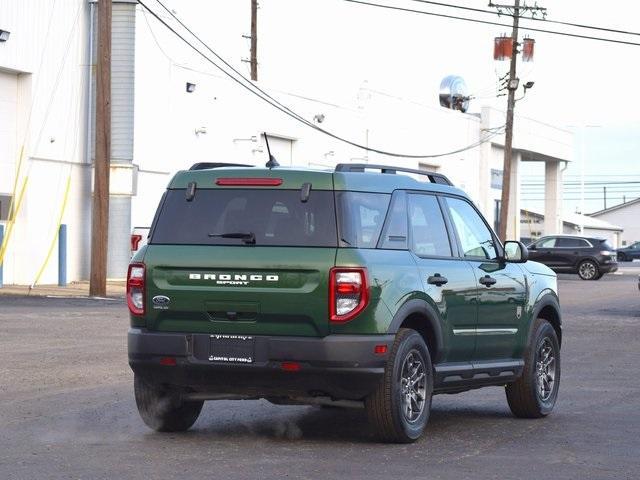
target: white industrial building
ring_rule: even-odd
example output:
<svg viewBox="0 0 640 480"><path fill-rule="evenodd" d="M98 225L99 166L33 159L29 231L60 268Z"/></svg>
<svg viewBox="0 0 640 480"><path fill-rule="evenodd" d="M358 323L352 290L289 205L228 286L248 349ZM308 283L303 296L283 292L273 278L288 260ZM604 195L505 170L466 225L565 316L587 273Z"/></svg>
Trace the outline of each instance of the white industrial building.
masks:
<svg viewBox="0 0 640 480"><path fill-rule="evenodd" d="M624 229L620 236L620 240L619 247L624 247L640 241L640 198L638 198L589 214L593 220L609 222L619 225Z"/></svg>
<svg viewBox="0 0 640 480"><path fill-rule="evenodd" d="M202 161L263 164L268 160L261 132L269 133L271 148L281 165L329 168L341 162L372 162L441 171L470 195L491 222L495 221L501 186L504 113L487 107L477 114L465 114L440 107L435 97L418 101L399 98L364 84L349 103L314 97L301 86L298 92L282 92L277 85L259 85L276 99L323 128L369 147L410 154L435 154L478 145L455 154L429 159L392 158L352 147L301 124L274 109L211 68L180 65L171 55L181 45L145 14L135 0L113 0L112 153L108 276L112 278L124 278L129 255L129 237L132 227L149 225L162 192L174 172ZM59 216L68 229L68 280L73 281L89 278L92 174L92 136L94 85L95 41L91 18L96 5L86 0L61 0L53 11L48 0L24 0L0 3L0 29L11 32L7 42L0 42L0 223L5 230L4 283L32 284L55 242ZM508 237L520 239L519 162L545 162L546 193L544 233L561 233L561 171L573 157L573 134L535 119L517 117L514 138L514 164ZM54 254L45 267L39 283L56 283L58 267ZM8 203L13 204L15 222L8 222ZM187 83L195 85L193 92L187 92Z"/></svg>

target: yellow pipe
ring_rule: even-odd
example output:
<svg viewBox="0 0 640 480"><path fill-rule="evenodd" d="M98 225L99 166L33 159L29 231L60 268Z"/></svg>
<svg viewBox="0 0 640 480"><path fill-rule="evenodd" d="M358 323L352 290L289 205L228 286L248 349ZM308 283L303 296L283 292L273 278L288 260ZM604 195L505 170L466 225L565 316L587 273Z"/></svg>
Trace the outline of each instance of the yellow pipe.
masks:
<svg viewBox="0 0 640 480"><path fill-rule="evenodd" d="M71 174L69 174L67 181L64 195L61 209L55 231L54 236L50 245L45 259L43 263L38 272L34 281L30 287L30 290L38 283L49 261L55 246L57 239L58 239L60 227L67 203L70 189L71 179Z"/></svg>

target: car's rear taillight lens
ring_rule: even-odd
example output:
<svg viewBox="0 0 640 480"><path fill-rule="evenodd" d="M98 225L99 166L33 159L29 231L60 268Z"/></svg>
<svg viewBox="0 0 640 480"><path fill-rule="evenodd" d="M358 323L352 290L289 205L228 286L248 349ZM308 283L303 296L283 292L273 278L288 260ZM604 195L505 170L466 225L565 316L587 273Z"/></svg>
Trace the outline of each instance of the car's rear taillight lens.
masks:
<svg viewBox="0 0 640 480"><path fill-rule="evenodd" d="M366 277L366 270L363 268L345 268L337 267L330 270L330 289L329 300L330 320L333 322L343 323L352 319L357 315L366 307L368 300L368 289Z"/></svg>
<svg viewBox="0 0 640 480"><path fill-rule="evenodd" d="M127 283L127 302L130 312L134 315L144 315L145 311L145 265L142 263L131 263L128 268Z"/></svg>
<svg viewBox="0 0 640 480"><path fill-rule="evenodd" d="M142 239L142 235L136 234L132 234L131 237L130 241L131 245L131 250L132 252L136 252L138 250L139 244Z"/></svg>

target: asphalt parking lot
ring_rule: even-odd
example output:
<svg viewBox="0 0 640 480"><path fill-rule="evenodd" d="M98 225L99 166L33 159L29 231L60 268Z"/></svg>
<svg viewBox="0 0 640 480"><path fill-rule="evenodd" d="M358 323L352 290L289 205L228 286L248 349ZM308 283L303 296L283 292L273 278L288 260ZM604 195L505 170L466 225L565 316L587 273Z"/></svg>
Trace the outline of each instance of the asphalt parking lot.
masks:
<svg viewBox="0 0 640 480"><path fill-rule="evenodd" d="M374 442L363 411L275 406L264 401L208 402L193 430L183 434L158 434L147 429L137 415L132 392L132 375L127 364L126 348L127 312L122 299L108 301L0 296L0 479L117 479L134 478L227 479L318 478L543 479L637 479L640 475L640 296L637 285L640 263L628 264L621 275L608 275L596 282L582 282L575 276L561 275L560 290L564 319L563 370L558 404L552 416L541 420L522 420L511 417L502 387L434 397L432 416L425 437L413 445L385 445Z"/></svg>

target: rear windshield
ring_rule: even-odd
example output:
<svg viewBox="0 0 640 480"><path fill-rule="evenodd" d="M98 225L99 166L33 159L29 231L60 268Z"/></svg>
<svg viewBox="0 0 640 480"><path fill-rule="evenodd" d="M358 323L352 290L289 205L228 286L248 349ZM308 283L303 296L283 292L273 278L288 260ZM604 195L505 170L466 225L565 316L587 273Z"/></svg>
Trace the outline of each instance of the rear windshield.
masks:
<svg viewBox="0 0 640 480"><path fill-rule="evenodd" d="M197 190L193 199L187 202L185 188L168 191L152 235L150 243L157 244L230 245L333 247L337 246L336 220L333 191L312 191L307 201L302 203L300 190L250 189L207 189Z"/></svg>
<svg viewBox="0 0 640 480"><path fill-rule="evenodd" d="M607 250L615 250L614 248L609 241L605 239L600 242L600 246L603 248Z"/></svg>

